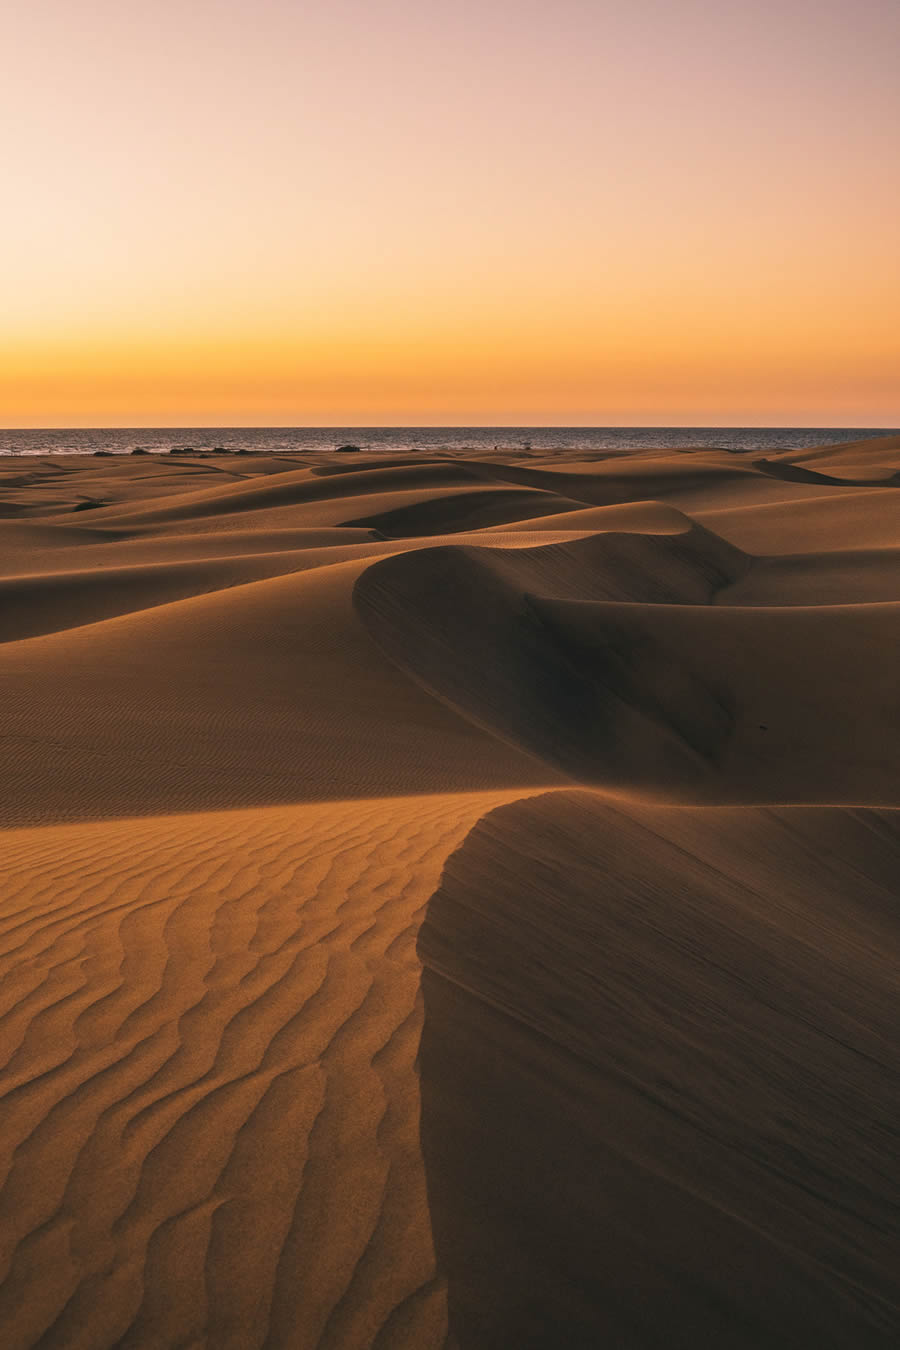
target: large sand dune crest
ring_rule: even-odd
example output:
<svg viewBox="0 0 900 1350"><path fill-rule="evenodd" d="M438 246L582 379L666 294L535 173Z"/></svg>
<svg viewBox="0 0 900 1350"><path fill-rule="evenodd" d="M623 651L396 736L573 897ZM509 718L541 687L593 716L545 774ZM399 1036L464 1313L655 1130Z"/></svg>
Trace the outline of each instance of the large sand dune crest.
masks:
<svg viewBox="0 0 900 1350"><path fill-rule="evenodd" d="M900 521L897 439L762 457L711 451L606 455L156 455L0 459L0 1338L3 1350L423 1350L575 1346L885 1347L898 1343L897 996ZM420 1134L421 969L418 942L426 973Z"/></svg>

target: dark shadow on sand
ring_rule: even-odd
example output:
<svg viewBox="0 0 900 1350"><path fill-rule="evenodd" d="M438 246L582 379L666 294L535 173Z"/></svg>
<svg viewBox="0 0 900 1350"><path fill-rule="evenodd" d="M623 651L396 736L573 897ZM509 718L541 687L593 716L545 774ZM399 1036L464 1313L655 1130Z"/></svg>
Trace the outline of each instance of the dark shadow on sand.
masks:
<svg viewBox="0 0 900 1350"><path fill-rule="evenodd" d="M501 807L483 819L449 861L420 933L425 1019L421 1049L422 1139L438 1265L448 1281L451 1330L461 1350L636 1350L885 1348L899 1344L900 1196L897 1173L900 1096L894 1023L898 989L896 875L900 875L900 812L616 808L587 792L565 792Z"/></svg>

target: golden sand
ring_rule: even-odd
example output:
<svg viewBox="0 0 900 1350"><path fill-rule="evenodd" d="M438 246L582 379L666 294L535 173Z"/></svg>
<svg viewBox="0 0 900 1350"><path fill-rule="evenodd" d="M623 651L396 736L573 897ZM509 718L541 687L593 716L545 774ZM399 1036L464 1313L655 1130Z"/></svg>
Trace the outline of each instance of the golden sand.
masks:
<svg viewBox="0 0 900 1350"><path fill-rule="evenodd" d="M896 1044L900 875L900 439L755 457L705 451L608 457L292 455L0 459L0 743L3 761L0 939L0 1342L5 1350L148 1347L518 1350L522 1347L894 1347L900 1340L900 1088Z"/></svg>

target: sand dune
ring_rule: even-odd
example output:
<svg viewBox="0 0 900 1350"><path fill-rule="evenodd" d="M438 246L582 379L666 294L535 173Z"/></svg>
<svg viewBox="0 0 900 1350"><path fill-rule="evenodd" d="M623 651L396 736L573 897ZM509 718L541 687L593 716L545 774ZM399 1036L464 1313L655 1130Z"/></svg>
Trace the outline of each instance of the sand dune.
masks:
<svg viewBox="0 0 900 1350"><path fill-rule="evenodd" d="M878 467L887 475L900 472L900 436L890 435L882 437L871 437L852 442L822 446L800 451L792 450L782 451L768 457L768 462L790 463L807 465L814 463L826 471L867 467Z"/></svg>
<svg viewBox="0 0 900 1350"><path fill-rule="evenodd" d="M426 969L422 1064L423 1140L438 1260L449 1274L451 1324L465 1346L882 1347L895 1346L900 1318L897 1148L900 1093L895 1027L898 991L897 878L900 873L900 813L750 809L722 811L621 807L586 794L557 794L501 808L483 820L449 862L419 938Z"/></svg>
<svg viewBox="0 0 900 1350"><path fill-rule="evenodd" d="M0 1315L4 1346L289 1345L440 1345L445 1317L443 1288L434 1265L418 1142L415 1061L420 1020L414 931L446 854L493 800L483 795L411 798L8 831L4 856L0 953L4 1087L0 1205L3 1221Z"/></svg>
<svg viewBox="0 0 900 1350"><path fill-rule="evenodd" d="M452 546L385 560L364 572L356 584L357 603L370 631L388 655L439 698L504 739L574 777L627 787L644 776L694 775L696 751L671 724L676 715L651 716L635 669L613 674L609 661L581 661L555 616L563 596L571 599L580 615L604 616L612 610L601 602L627 596L679 605L712 598L717 588L741 574L743 556L696 526L679 535L604 535L536 549L509 551ZM697 681L697 689L678 689L688 704L684 715L692 725L703 723L700 740L726 734L729 713L713 687ZM611 645L621 645L619 622ZM682 685L693 681L685 667ZM610 630L598 616L599 632ZM672 682L674 661L665 675ZM655 650L644 664L659 659Z"/></svg>
<svg viewBox="0 0 900 1350"><path fill-rule="evenodd" d="M518 552L451 547L384 560L364 572L357 583L357 601L370 630L387 654L436 696L499 736L578 780L669 801L844 802L892 804L900 772L900 742L884 730L897 724L900 677L900 604L792 607L786 598L774 609L709 606L728 589L746 593L747 559L696 525L681 535L605 535ZM874 575L889 589L892 557L875 557ZM791 581L784 569L767 577L769 587ZM860 661L861 653L878 653L878 660Z"/></svg>
<svg viewBox="0 0 900 1350"><path fill-rule="evenodd" d="M584 457L552 455L182 455L0 459L0 751L3 761L0 921L0 1342L5 1350L268 1346L416 1350L581 1346L889 1346L900 1340L896 1036L900 743L900 438L765 457L706 451ZM426 968L420 1140L418 929L427 912L420 945Z"/></svg>
<svg viewBox="0 0 900 1350"><path fill-rule="evenodd" d="M900 533L900 493L893 489L831 489L798 501L788 500L753 506L734 504L696 514L703 523L741 547L763 555L793 553L799 550L825 554L850 549L895 545Z"/></svg>

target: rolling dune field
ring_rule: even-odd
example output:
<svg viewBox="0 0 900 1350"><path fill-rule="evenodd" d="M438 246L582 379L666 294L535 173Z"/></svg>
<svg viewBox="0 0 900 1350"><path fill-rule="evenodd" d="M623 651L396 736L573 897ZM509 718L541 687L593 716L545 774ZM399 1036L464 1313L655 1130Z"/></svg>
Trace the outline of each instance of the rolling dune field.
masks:
<svg viewBox="0 0 900 1350"><path fill-rule="evenodd" d="M5 1350L275 1350L506 1350L800 1347L865 1350L900 1344L900 437L768 456L701 450L584 457L543 454L56 456L0 459L0 1345Z"/></svg>

